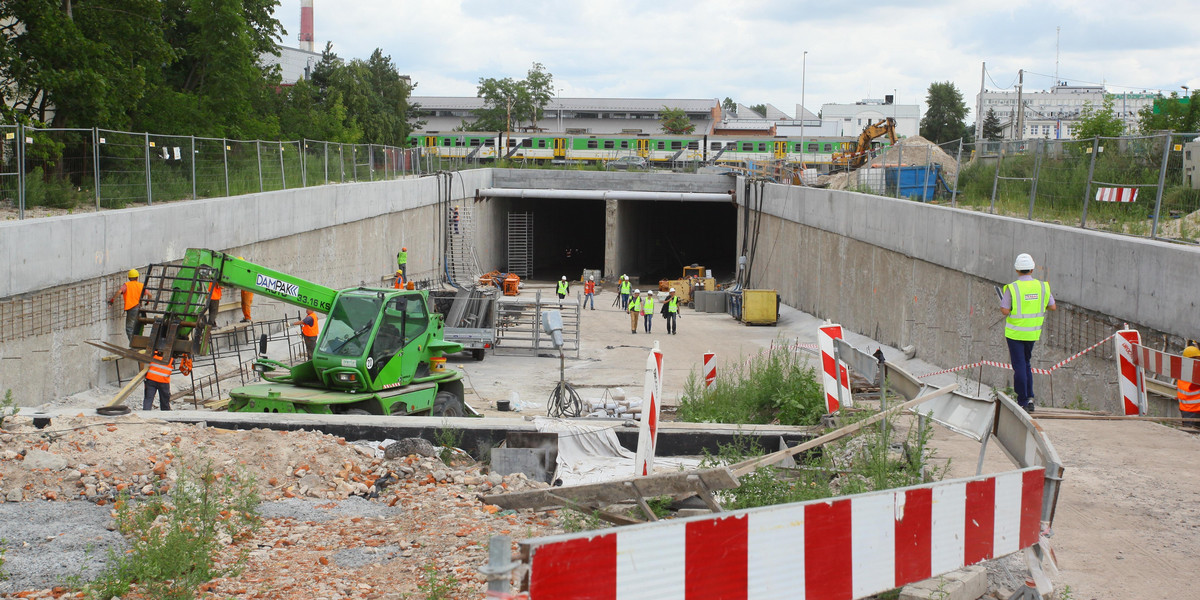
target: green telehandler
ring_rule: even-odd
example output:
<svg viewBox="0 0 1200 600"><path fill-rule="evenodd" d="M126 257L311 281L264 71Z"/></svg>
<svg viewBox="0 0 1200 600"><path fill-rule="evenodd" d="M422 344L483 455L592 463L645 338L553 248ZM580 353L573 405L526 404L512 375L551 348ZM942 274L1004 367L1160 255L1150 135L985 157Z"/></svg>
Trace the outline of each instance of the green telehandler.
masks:
<svg viewBox="0 0 1200 600"><path fill-rule="evenodd" d="M461 344L443 340L443 316L430 310L427 291L360 287L338 291L213 250L188 249L181 264L153 264L147 270L146 287L152 298L143 304L142 322L151 326L149 335L135 337L131 345L184 359L208 353L208 308L213 286L241 289L325 314L311 359L292 366L267 357L265 334L254 366L265 382L231 389L228 410L238 412L464 416L463 385L459 371L445 369L445 354L462 352Z"/></svg>

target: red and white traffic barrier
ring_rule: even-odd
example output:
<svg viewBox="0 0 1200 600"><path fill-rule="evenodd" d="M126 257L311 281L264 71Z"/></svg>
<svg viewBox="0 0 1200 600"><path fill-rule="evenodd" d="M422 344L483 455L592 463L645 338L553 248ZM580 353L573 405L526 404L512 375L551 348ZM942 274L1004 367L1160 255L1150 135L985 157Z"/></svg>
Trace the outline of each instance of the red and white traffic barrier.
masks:
<svg viewBox="0 0 1200 600"><path fill-rule="evenodd" d="M715 353L711 352L706 352L703 356L703 369L705 385L705 388L711 388L715 382L716 374Z"/></svg>
<svg viewBox="0 0 1200 600"><path fill-rule="evenodd" d="M824 388L826 399L827 413L831 414L838 411L842 405L852 406L853 402L849 386L848 368L844 362L836 360L833 339L842 339L843 335L841 326L835 324L820 327L818 331L818 345L821 354Z"/></svg>
<svg viewBox="0 0 1200 600"><path fill-rule="evenodd" d="M1138 188L1121 187L1099 187L1096 193L1096 201L1101 202L1108 202L1129 203L1136 202L1138 192Z"/></svg>
<svg viewBox="0 0 1200 600"><path fill-rule="evenodd" d="M1137 345L1135 349L1138 367L1176 380L1181 380L1200 384L1200 360L1172 354Z"/></svg>
<svg viewBox="0 0 1200 600"><path fill-rule="evenodd" d="M652 474L656 446L662 389L662 354L658 342L654 342L654 347L647 357L643 397L646 403L643 407L643 414L639 426L638 444L635 456L635 475L644 476Z"/></svg>
<svg viewBox="0 0 1200 600"><path fill-rule="evenodd" d="M1118 331L1114 340L1117 362L1119 391L1125 415L1147 415L1147 403L1143 373L1138 367L1138 363L1135 347L1140 345L1140 331L1129 329Z"/></svg>
<svg viewBox="0 0 1200 600"><path fill-rule="evenodd" d="M624 527L603 533L587 532L530 540L530 599L535 600L682 600L700 598L741 599L775 598L842 599L861 598L1019 551L1039 542L1044 469L1035 468L847 497L781 505Z"/></svg>

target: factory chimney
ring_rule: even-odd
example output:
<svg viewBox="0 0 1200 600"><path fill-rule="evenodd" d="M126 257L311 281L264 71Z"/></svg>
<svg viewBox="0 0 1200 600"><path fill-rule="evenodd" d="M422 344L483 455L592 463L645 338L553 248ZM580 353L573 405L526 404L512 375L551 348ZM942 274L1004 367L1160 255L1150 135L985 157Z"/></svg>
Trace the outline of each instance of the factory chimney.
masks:
<svg viewBox="0 0 1200 600"><path fill-rule="evenodd" d="M301 19L299 39L299 49L312 52L314 51L314 33L313 10L313 0L301 0Z"/></svg>

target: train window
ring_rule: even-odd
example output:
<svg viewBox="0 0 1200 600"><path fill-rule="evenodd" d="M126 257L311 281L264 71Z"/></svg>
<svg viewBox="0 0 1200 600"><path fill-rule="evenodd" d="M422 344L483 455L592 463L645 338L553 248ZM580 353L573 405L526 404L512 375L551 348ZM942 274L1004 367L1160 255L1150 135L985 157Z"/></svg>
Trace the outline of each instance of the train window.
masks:
<svg viewBox="0 0 1200 600"><path fill-rule="evenodd" d="M720 150L722 146L722 142L712 142L710 145L710 149L715 151L716 150Z"/></svg>
<svg viewBox="0 0 1200 600"><path fill-rule="evenodd" d="M819 150L819 144L817 143L808 143L807 146L807 152L818 152Z"/></svg>
<svg viewBox="0 0 1200 600"><path fill-rule="evenodd" d="M456 138L454 141L454 145L457 147L462 147L464 144L464 139L460 137L461 138Z"/></svg>
<svg viewBox="0 0 1200 600"><path fill-rule="evenodd" d="M528 139L521 140L521 144L520 144L522 147L529 148L533 146L533 141L534 140L526 138Z"/></svg>
<svg viewBox="0 0 1200 600"><path fill-rule="evenodd" d="M672 141L671 144L671 149L673 150L677 150L682 149L682 142L678 141Z"/></svg>
<svg viewBox="0 0 1200 600"><path fill-rule="evenodd" d="M622 140L620 143L620 148L624 149L628 149L629 147L629 142L626 140Z"/></svg>
<svg viewBox="0 0 1200 600"><path fill-rule="evenodd" d="M596 140L588 140L587 143L587 148L590 149L594 149L598 148L598 141Z"/></svg>
<svg viewBox="0 0 1200 600"><path fill-rule="evenodd" d="M612 149L616 146L615 145L613 140L605 140L604 143L604 148L607 149Z"/></svg>
<svg viewBox="0 0 1200 600"><path fill-rule="evenodd" d="M657 150L661 150L665 149L665 142L663 141L658 141L657 144Z"/></svg>
<svg viewBox="0 0 1200 600"><path fill-rule="evenodd" d="M547 140L543 139L539 139L537 145L538 148L546 148L547 146Z"/></svg>
<svg viewBox="0 0 1200 600"><path fill-rule="evenodd" d="M758 143L758 147L757 151L760 152L765 152L766 150L766 144L764 143Z"/></svg>
<svg viewBox="0 0 1200 600"><path fill-rule="evenodd" d="M832 151L832 144L826 142L823 146L823 152L827 153Z"/></svg>
<svg viewBox="0 0 1200 600"><path fill-rule="evenodd" d="M799 143L795 143L794 147L794 151L797 152L802 152L802 148L801 143L797 142Z"/></svg>
<svg viewBox="0 0 1200 600"><path fill-rule="evenodd" d="M442 146L450 147L451 143L451 138L442 138Z"/></svg>
<svg viewBox="0 0 1200 600"><path fill-rule="evenodd" d="M753 143L748 142L744 142L742 145L742 151L753 151Z"/></svg>
<svg viewBox="0 0 1200 600"><path fill-rule="evenodd" d="M695 150L699 149L699 142L695 141L692 141L687 143L687 148L691 150Z"/></svg>
<svg viewBox="0 0 1200 600"><path fill-rule="evenodd" d="M483 145L487 147L492 147L496 146L496 140L491 138L486 138L488 139L483 140Z"/></svg>
<svg viewBox="0 0 1200 600"><path fill-rule="evenodd" d="M471 138L469 142L471 147L476 147L481 145L481 140L478 138Z"/></svg>

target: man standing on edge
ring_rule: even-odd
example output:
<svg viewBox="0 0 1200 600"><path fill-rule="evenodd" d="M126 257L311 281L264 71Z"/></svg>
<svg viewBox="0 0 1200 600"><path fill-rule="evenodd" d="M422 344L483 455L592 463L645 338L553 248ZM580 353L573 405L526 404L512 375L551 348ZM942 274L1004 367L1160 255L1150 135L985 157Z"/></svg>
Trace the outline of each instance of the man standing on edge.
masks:
<svg viewBox="0 0 1200 600"><path fill-rule="evenodd" d="M319 330L318 320L315 312L311 309L306 309L306 317L291 324L301 326L301 334L309 360L312 359Z"/></svg>
<svg viewBox="0 0 1200 600"><path fill-rule="evenodd" d="M556 291L559 301L559 305L561 308L563 299L569 294L569 285L566 276L562 276L560 280L557 284Z"/></svg>
<svg viewBox="0 0 1200 600"><path fill-rule="evenodd" d="M144 285L138 279L140 275L136 269L130 269L128 273L128 281L120 286L115 294L108 299L108 304L112 305L117 297L123 297L123 309L126 313L125 330L128 339L130 343L135 334L139 333L139 326L138 319L140 312L140 303L143 298L147 298L149 294L144 289Z"/></svg>
<svg viewBox="0 0 1200 600"><path fill-rule="evenodd" d="M619 284L619 292L621 305L623 310L628 310L628 307L630 299L630 291L631 285L627 275L622 275Z"/></svg>
<svg viewBox="0 0 1200 600"><path fill-rule="evenodd" d="M159 351L155 351L153 355L153 361L148 364L149 369L144 380L144 390L143 411L152 411L154 397L157 392L159 398L160 411L170 411L170 378L173 368L173 359L165 360L163 354Z"/></svg>
<svg viewBox="0 0 1200 600"><path fill-rule="evenodd" d="M585 304L590 303L590 309L594 310L595 285L594 276L589 276L588 280L585 284L585 288L584 290L585 296L584 300Z"/></svg>
<svg viewBox="0 0 1200 600"><path fill-rule="evenodd" d="M399 271L407 272L407 248L402 246L401 250L397 254L397 267Z"/></svg>
<svg viewBox="0 0 1200 600"><path fill-rule="evenodd" d="M644 318L644 329L646 333L650 333L652 324L653 312L655 300L655 293L651 290L647 290L646 295L642 302L642 310Z"/></svg>
<svg viewBox="0 0 1200 600"><path fill-rule="evenodd" d="M1177 397L1179 409L1183 418L1197 419L1186 423L1194 428L1200 428L1200 382L1190 382L1182 380L1176 380ZM1190 345L1184 349L1182 354L1184 358L1200 359L1200 348L1194 345Z"/></svg>
<svg viewBox="0 0 1200 600"><path fill-rule="evenodd" d="M1034 412L1035 408L1031 365L1030 361L1034 344L1040 338L1046 310L1057 310L1049 283L1034 279L1031 274L1035 266L1033 258L1028 254L1022 253L1015 258L1014 267L1018 274L1017 280L1005 286L1001 300L1001 311L1005 318L1005 336L1014 373L1014 386L1018 404L1029 413Z"/></svg>
<svg viewBox="0 0 1200 600"><path fill-rule="evenodd" d="M678 299L675 288L669 288L669 295L665 301L662 311L666 324L668 334L676 334L677 328L678 304Z"/></svg>
<svg viewBox="0 0 1200 600"><path fill-rule="evenodd" d="M641 305L640 290L634 290L632 299L628 304L626 309L631 317L631 333L636 334L636 330L638 323L638 318L641 312Z"/></svg>

